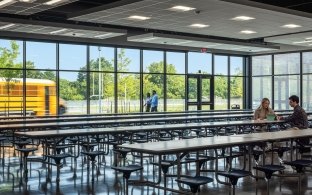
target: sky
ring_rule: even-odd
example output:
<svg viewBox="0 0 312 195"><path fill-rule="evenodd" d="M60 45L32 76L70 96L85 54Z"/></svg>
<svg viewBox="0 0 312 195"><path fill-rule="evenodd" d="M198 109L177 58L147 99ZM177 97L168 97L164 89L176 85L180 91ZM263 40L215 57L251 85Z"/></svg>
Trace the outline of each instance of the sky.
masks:
<svg viewBox="0 0 312 195"><path fill-rule="evenodd" d="M26 41L26 60L31 61L35 63L36 68L41 69L49 69L56 70L56 43L50 43L38 42ZM83 45L60 44L59 48L60 50L59 62L60 70L77 70L77 71L87 63L87 47ZM200 69L202 73L204 72L210 74L212 73L212 55L209 53L202 53L190 52L188 56L188 73L197 73ZM175 65L178 74L185 74L185 57L184 53L178 52L167 52L167 63ZM108 47L100 47L100 52L97 46L90 46L90 60L98 60L99 55L111 61L114 59L114 48ZM163 61L163 57L164 53L160 51L144 50L143 53L143 71L146 72L146 67L152 63ZM139 72L140 52L138 49L125 49L125 54L131 61L128 68L130 72ZM220 74L227 75L228 70L227 69L228 58L225 56L219 56L215 55L215 74ZM231 72L235 70L237 66L242 69L242 57L230 57L231 65ZM66 78L72 81L76 80L77 72L60 72L61 77ZM5 47L10 48L10 42L7 40L0 40L0 47ZM17 41L21 54L23 53L22 41ZM19 55L16 61L18 62L22 62L22 55ZM119 52L120 48L116 50Z"/></svg>

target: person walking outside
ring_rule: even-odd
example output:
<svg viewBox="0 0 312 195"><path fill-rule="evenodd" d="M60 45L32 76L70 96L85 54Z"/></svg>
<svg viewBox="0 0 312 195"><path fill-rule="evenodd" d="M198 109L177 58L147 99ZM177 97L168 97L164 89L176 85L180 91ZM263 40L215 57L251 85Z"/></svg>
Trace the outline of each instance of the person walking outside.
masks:
<svg viewBox="0 0 312 195"><path fill-rule="evenodd" d="M152 93L153 97L152 95L151 106L151 112L157 112L158 102L158 96L155 90L153 90Z"/></svg>
<svg viewBox="0 0 312 195"><path fill-rule="evenodd" d="M146 106L146 112L150 112L151 108L151 97L149 96L151 96L149 92L148 91L146 98L144 106Z"/></svg>

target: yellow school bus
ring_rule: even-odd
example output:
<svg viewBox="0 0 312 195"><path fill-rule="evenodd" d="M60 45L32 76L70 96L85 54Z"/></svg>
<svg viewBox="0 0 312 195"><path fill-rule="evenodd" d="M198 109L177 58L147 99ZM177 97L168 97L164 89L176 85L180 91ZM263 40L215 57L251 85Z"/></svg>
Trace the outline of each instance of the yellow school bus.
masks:
<svg viewBox="0 0 312 195"><path fill-rule="evenodd" d="M26 88L25 99L25 103L26 113L30 113L38 116L53 115L57 115L57 106L56 86L55 82L50 80L44 79L36 79L26 78L26 82L25 86ZM8 81L4 78L0 78L0 112L11 115L17 113L23 113L24 104L23 97L23 79L18 78L16 79L11 79ZM60 99L59 104L59 113L62 114L66 111L65 101Z"/></svg>

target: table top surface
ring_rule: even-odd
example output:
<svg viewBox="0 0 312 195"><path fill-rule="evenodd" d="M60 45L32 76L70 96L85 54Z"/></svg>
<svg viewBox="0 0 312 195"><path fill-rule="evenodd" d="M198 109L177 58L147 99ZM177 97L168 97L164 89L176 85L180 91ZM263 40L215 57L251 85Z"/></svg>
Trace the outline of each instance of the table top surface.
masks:
<svg viewBox="0 0 312 195"><path fill-rule="evenodd" d="M251 134L246 134L231 136L218 136L203 138L199 138L180 140L167 141L151 142L139 144L124 144L118 147L130 149L136 152L139 152L153 154L172 154L182 152L198 151L206 149L214 148L227 147L225 146L245 145L251 143L263 142L282 139L291 139L305 137L312 137L312 129L306 129L304 130L290 130L274 132L255 133Z"/></svg>
<svg viewBox="0 0 312 195"><path fill-rule="evenodd" d="M96 135L111 133L116 133L114 134L129 132L140 132L168 130L173 130L196 129L200 128L219 127L233 126L256 125L261 125L268 124L283 123L283 121L252 120L245 120L243 121L227 121L209 122L197 123L173 124L155 125L133 126L110 127L104 128L98 128L76 129L56 130L34 131L20 132L16 132L15 135L19 136L23 136L35 138L60 137L73 136Z"/></svg>

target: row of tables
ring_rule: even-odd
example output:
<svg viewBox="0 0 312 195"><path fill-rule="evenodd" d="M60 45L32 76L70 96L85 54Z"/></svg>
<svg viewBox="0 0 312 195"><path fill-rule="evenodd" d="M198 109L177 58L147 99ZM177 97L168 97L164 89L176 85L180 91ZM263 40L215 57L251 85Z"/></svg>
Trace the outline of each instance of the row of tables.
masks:
<svg viewBox="0 0 312 195"><path fill-rule="evenodd" d="M61 122L38 124L39 123L14 124L0 125L0 130L7 129L21 130L39 128L37 129L54 128L59 130L32 131L16 132L13 134L18 137L23 137L42 140L43 139L52 139L57 142L69 137L78 137L104 135L112 135L128 133L144 132L146 133L153 132L178 130L182 131L186 130L208 128L240 127L251 126L258 126L278 124L284 123L284 121L251 120L237 121L200 122L199 121L215 119L227 117L232 118L242 116L246 117L247 114L230 114L232 115L199 116L165 117L153 118L131 119L88 121L81 121ZM312 130L311 132L304 130L302 131L281 131L270 133L244 134L228 136L218 136L202 138L196 138L184 140L177 140L153 142L149 142L141 144L134 144L118 145L119 148L124 149L128 149L134 152L145 153L156 155L173 154L177 154L195 151L233 146L238 145L247 145L253 143L272 141L279 139L294 139L300 137L312 137ZM130 124L132 123L139 124L142 126L125 126L98 128L76 129L58 129L61 127L75 127L80 125L85 126L103 125ZM159 122L169 123L167 124L157 125L141 125L143 124L156 124ZM281 132L285 132L286 133L278 134ZM169 124L174 122L176 124Z"/></svg>

